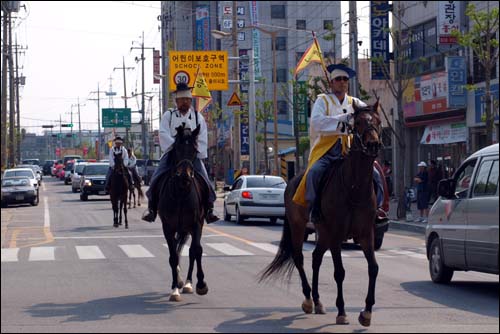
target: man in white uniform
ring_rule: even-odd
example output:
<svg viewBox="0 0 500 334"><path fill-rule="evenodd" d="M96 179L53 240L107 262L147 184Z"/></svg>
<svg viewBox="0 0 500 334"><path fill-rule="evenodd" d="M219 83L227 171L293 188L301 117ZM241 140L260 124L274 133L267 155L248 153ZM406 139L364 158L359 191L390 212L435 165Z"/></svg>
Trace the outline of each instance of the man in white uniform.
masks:
<svg viewBox="0 0 500 334"><path fill-rule="evenodd" d="M123 163L126 173L129 185L129 189L133 187L132 180L128 171L127 167L129 163L129 157L127 151L123 145L122 147L123 141L122 137L117 136L114 140L114 144L109 153L109 168L106 176L105 189L108 193L110 188L109 180L113 169L115 165L115 155L121 155Z"/></svg>
<svg viewBox="0 0 500 334"><path fill-rule="evenodd" d="M220 220L213 212L213 204L216 199L216 195L212 185L208 178L207 172L201 160L207 158L207 149L208 141L207 126L203 116L192 108L192 100L191 89L186 83L179 83L175 94L177 109L165 112L162 118L159 132L161 149L164 153L157 168L154 173L151 180L150 186L146 194L148 198L148 208L141 219L152 223L156 219L158 198L157 197L159 192L156 185L160 177L164 176L173 166L174 162L169 159L169 152L172 150L178 127L189 128L194 131L200 125L200 131L197 138L197 157L193 163L195 171L201 175L207 184L209 191L209 196L207 206L207 214L205 218L208 224Z"/></svg>

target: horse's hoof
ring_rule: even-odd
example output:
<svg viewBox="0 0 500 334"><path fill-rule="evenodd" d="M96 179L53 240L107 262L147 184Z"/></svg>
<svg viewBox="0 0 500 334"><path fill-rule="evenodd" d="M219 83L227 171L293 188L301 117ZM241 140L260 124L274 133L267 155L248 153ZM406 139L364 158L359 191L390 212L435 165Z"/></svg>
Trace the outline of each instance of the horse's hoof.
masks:
<svg viewBox="0 0 500 334"><path fill-rule="evenodd" d="M322 303L318 301L317 305L315 305L315 314L326 314L326 311Z"/></svg>
<svg viewBox="0 0 500 334"><path fill-rule="evenodd" d="M169 299L170 301L179 302L182 300L179 291L179 289L175 288L173 290Z"/></svg>
<svg viewBox="0 0 500 334"><path fill-rule="evenodd" d="M208 292L208 287L205 283L205 286L202 288L198 288L197 286L196 291L196 293L201 296L204 295L206 295Z"/></svg>
<svg viewBox="0 0 500 334"><path fill-rule="evenodd" d="M113 223L113 227L117 228L119 226L116 222L114 225Z"/></svg>
<svg viewBox="0 0 500 334"><path fill-rule="evenodd" d="M180 289L182 289L184 285L184 282L182 280L178 280L177 288L178 287Z"/></svg>
<svg viewBox="0 0 500 334"><path fill-rule="evenodd" d="M337 316L336 319L336 324L339 325L348 325L349 323L348 319L346 315L340 315L342 316Z"/></svg>
<svg viewBox="0 0 500 334"><path fill-rule="evenodd" d="M183 288L182 293L188 294L192 294L193 293L193 289L192 284L191 282L187 281Z"/></svg>
<svg viewBox="0 0 500 334"><path fill-rule="evenodd" d="M303 303L302 304L302 310L307 314L311 314L313 310L313 304L312 299L305 299Z"/></svg>
<svg viewBox="0 0 500 334"><path fill-rule="evenodd" d="M125 225L125 229L128 229L129 228L128 225Z"/></svg>
<svg viewBox="0 0 500 334"><path fill-rule="evenodd" d="M140 202L139 204L136 205L141 206Z"/></svg>
<svg viewBox="0 0 500 334"><path fill-rule="evenodd" d="M358 319L359 323L363 326L365 327L369 327L371 323L371 316L372 316L371 312L366 311L362 311L359 316Z"/></svg>

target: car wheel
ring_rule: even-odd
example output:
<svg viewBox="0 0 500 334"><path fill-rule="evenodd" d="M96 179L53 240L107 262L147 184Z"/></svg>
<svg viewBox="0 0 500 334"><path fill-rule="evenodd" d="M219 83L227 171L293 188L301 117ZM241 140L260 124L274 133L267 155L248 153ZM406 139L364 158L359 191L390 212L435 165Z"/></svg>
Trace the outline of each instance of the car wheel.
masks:
<svg viewBox="0 0 500 334"><path fill-rule="evenodd" d="M245 219L240 213L239 207L236 207L236 220L237 224L242 224L244 223L244 219Z"/></svg>
<svg viewBox="0 0 500 334"><path fill-rule="evenodd" d="M453 276L454 270L445 265L443 260L443 256L440 245L439 238L435 238L431 243L429 261L429 269L431 278L433 282L438 283L446 284L450 282Z"/></svg>
<svg viewBox="0 0 500 334"><path fill-rule="evenodd" d="M229 222L230 220L231 222L231 215L229 214L228 213L226 204L224 202L224 220Z"/></svg>
<svg viewBox="0 0 500 334"><path fill-rule="evenodd" d="M86 194L81 194L80 196L80 200L83 201L87 201L88 199L88 195Z"/></svg>
<svg viewBox="0 0 500 334"><path fill-rule="evenodd" d="M2 208L6 208L7 207L7 203L5 202L1 202L1 206Z"/></svg>
<svg viewBox="0 0 500 334"><path fill-rule="evenodd" d="M279 218L275 217L270 217L270 221L272 224L276 224L277 223L277 219Z"/></svg>

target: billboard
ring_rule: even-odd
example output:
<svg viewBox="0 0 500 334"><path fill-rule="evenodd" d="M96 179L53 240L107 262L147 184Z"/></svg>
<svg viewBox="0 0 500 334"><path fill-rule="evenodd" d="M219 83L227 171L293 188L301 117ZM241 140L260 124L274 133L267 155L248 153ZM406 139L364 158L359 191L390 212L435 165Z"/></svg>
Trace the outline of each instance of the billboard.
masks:
<svg viewBox="0 0 500 334"><path fill-rule="evenodd" d="M384 80L386 77L383 70L383 66L380 62L382 59L388 72L389 70L389 15L388 17L389 6L388 1L370 1L370 28L371 58L376 60L371 60L371 76L372 80Z"/></svg>

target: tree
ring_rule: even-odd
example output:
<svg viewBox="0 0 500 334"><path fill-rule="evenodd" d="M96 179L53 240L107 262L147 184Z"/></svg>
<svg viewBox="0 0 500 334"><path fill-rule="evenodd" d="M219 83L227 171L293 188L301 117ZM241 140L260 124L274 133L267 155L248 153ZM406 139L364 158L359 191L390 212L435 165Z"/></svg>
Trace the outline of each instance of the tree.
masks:
<svg viewBox="0 0 500 334"><path fill-rule="evenodd" d="M214 166L211 166L213 171L215 180L214 179L216 185L216 182L219 169L218 166L219 152L218 147L218 140L219 136L218 127L219 122L224 122L228 117L224 115L223 110L218 103L214 103L207 111L208 116L207 121L209 125L213 130L212 132L215 138L215 160Z"/></svg>
<svg viewBox="0 0 500 334"><path fill-rule="evenodd" d="M267 128L268 122L272 117L272 112L274 104L272 100L264 100L256 99L256 128L258 129L260 123L263 123L263 133L256 136L256 142L263 142L263 148L265 160L265 174L270 174L271 172L269 167L268 150ZM256 96L263 98L265 97L266 87L266 82L265 78L262 78L263 88L256 90Z"/></svg>
<svg viewBox="0 0 500 334"><path fill-rule="evenodd" d="M491 75L498 61L499 51L499 43L496 38L499 28L499 11L498 7L494 8L489 8L489 2L487 11L476 11L475 5L471 3L467 6L466 13L470 20L469 31L465 33L455 30L452 32L452 36L457 37L459 44L470 48L484 70L485 80L485 97L486 133L487 145L491 145L493 141L494 116L492 110L491 81Z"/></svg>

